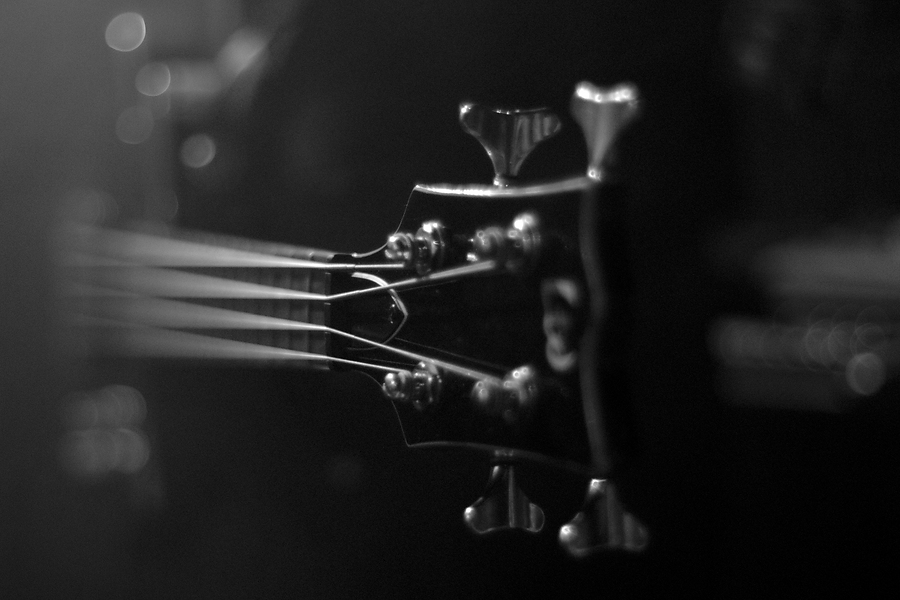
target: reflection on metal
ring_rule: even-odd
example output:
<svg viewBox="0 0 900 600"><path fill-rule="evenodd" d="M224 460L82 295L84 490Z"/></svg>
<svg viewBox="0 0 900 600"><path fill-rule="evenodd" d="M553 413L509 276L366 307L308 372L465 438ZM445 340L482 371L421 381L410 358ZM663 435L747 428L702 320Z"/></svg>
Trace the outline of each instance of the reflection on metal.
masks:
<svg viewBox="0 0 900 600"><path fill-rule="evenodd" d="M398 262L422 275L429 273L443 266L447 252L448 236L446 229L439 221L429 221L424 223L415 234L399 232L389 236L385 248L385 257L390 261Z"/></svg>
<svg viewBox="0 0 900 600"><path fill-rule="evenodd" d="M601 180L603 164L612 145L619 133L638 116L640 107L639 96L636 87L630 84L621 84L611 88L600 88L589 83L583 82L578 85L571 103L571 113L582 129L588 149L588 177Z"/></svg>
<svg viewBox="0 0 900 600"><path fill-rule="evenodd" d="M477 382L472 388L471 395L472 400L485 414L501 417L507 424L514 425L523 423L527 418L533 414L535 405L539 398L539 392L535 370L530 366L523 366L509 372L501 381L494 379L484 379Z"/></svg>
<svg viewBox="0 0 900 600"><path fill-rule="evenodd" d="M547 109L517 110L491 109L477 104L461 104L460 109L460 121L464 129L478 140L486 150L493 164L495 175L494 184L498 186L508 186L511 178L516 177L522 164L534 148L540 143L556 134L561 128L561 123L558 117Z"/></svg>
<svg viewBox="0 0 900 600"><path fill-rule="evenodd" d="M631 552L639 552L645 549L649 540L647 529L632 515L624 510L618 499L615 486L609 480L595 479L590 482L583 508L573 519L561 527L559 534L559 540L564 549L576 557L583 557L595 552L617 550Z"/></svg>
<svg viewBox="0 0 900 600"><path fill-rule="evenodd" d="M585 305L584 292L580 283L572 278L550 278L541 282L541 296L543 307L543 328L546 340L545 349L545 358L552 369L558 373L574 372L578 364L578 348L580 339L583 333Z"/></svg>
<svg viewBox="0 0 900 600"><path fill-rule="evenodd" d="M511 226L505 230L499 227L488 227L477 231L470 242L472 248L471 261L495 260L506 269L513 272L520 272L536 262L540 248L541 235L537 216L532 213L524 213L515 217Z"/></svg>
<svg viewBox="0 0 900 600"><path fill-rule="evenodd" d="M510 464L497 464L493 467L484 495L464 511L465 523L476 533L483 534L498 530L519 529L533 533L540 532L543 528L545 519L543 510L537 505L532 503L516 483L515 467Z"/></svg>
<svg viewBox="0 0 900 600"><path fill-rule="evenodd" d="M422 410L436 403L440 398L442 382L438 368L434 363L422 361L412 372L403 370L389 373L385 376L382 388L386 397L393 401L412 404L417 410Z"/></svg>

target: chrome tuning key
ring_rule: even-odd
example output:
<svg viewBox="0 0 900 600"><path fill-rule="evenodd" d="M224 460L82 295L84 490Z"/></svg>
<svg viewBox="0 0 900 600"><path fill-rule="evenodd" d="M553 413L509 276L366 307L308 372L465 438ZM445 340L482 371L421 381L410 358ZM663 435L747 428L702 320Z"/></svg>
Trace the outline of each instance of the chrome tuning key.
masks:
<svg viewBox="0 0 900 600"><path fill-rule="evenodd" d="M483 413L501 418L509 425L519 425L529 420L533 414L540 395L536 371L533 367L526 365L512 370L501 380L484 380L476 382L471 391L471 398L474 403Z"/></svg>
<svg viewBox="0 0 900 600"><path fill-rule="evenodd" d="M584 504L581 511L571 520L560 528L559 541L567 552L576 557L583 557L595 552L611 551L642 552L650 539L646 527L624 509L619 500L615 486L611 481L604 479L593 479L589 484Z"/></svg>
<svg viewBox="0 0 900 600"><path fill-rule="evenodd" d="M421 411L439 401L442 383L441 377L437 367L431 362L420 362L414 371L402 370L390 373L385 376L382 386L382 391L387 398L393 401L412 404L416 409Z"/></svg>
<svg viewBox="0 0 900 600"><path fill-rule="evenodd" d="M482 105L465 103L460 106L460 121L463 128L480 142L487 152L493 164L495 175L494 184L501 187L507 187L511 180L517 176L521 166L531 152L539 144L559 132L561 125L559 118L548 109L514 110L491 109Z"/></svg>
<svg viewBox="0 0 900 600"><path fill-rule="evenodd" d="M429 221L424 223L415 234L400 232L389 235L385 248L385 257L389 260L402 263L405 267L415 269L418 274L424 275L443 266L448 249L448 234L445 227L439 221Z"/></svg>
<svg viewBox="0 0 900 600"><path fill-rule="evenodd" d="M514 272L520 272L536 262L540 248L541 236L541 229L537 216L533 213L528 212L516 216L509 228L504 229L495 226L477 230L471 240L472 251L470 260L476 261L487 260L496 260L500 266Z"/></svg>
<svg viewBox="0 0 900 600"><path fill-rule="evenodd" d="M588 177L600 180L603 176L603 163L617 135L639 115L640 109L639 95L636 87L630 84L622 84L608 88L601 88L583 81L577 86L571 102L571 114L581 128L585 138L588 151Z"/></svg>
<svg viewBox="0 0 900 600"><path fill-rule="evenodd" d="M493 465L486 490L483 496L465 510L464 517L466 523L476 533L483 534L499 530L519 529L533 533L539 533L543 528L545 520L543 509L531 502L516 482L515 465L501 462Z"/></svg>

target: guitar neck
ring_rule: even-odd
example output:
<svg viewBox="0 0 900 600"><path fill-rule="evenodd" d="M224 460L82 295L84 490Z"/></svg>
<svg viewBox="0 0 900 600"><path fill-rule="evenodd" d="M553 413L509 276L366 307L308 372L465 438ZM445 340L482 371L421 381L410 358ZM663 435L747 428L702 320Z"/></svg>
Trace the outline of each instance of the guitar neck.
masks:
<svg viewBox="0 0 900 600"><path fill-rule="evenodd" d="M351 270L357 263L337 263L335 252L207 234L180 234L176 237L102 229L82 229L71 235L66 246L69 310L82 329L92 353L145 357L261 363L306 368L328 368L337 360L329 354L331 331L329 301L333 271Z"/></svg>

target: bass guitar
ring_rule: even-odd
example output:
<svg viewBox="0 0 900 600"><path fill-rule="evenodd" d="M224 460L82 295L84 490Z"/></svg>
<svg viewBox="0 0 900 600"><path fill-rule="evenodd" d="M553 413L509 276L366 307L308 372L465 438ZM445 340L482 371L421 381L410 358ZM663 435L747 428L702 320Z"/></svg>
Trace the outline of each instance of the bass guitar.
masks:
<svg viewBox="0 0 900 600"><path fill-rule="evenodd" d="M158 236L146 231L72 226L67 238L69 304L92 352L143 357L262 362L282 366L362 371L377 380L395 409L409 447L461 447L484 454L493 466L485 494L465 510L465 522L477 533L514 528L536 533L544 528L544 512L518 487L517 472L536 464L571 472L589 481L584 508L559 530L559 540L574 556L600 549L642 550L648 543L647 529L620 503L614 481L628 447L627 396L616 348L628 334L624 308L629 293L617 219L627 195L608 168L608 153L620 131L639 113L637 89L625 84L604 90L582 82L572 98L572 113L585 135L589 154L587 174L539 184L517 184L517 172L535 146L560 130L560 119L546 110L502 110L464 103L460 108L460 124L485 147L497 174L492 185L418 185L413 189L399 227L379 250L356 255L200 235Z"/></svg>

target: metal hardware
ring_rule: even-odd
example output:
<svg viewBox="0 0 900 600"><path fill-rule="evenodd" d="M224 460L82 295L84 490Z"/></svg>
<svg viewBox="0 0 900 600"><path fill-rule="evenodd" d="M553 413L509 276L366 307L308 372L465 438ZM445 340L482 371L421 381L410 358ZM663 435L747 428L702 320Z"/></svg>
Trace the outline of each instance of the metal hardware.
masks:
<svg viewBox="0 0 900 600"><path fill-rule="evenodd" d="M482 260L495 260L510 271L519 272L536 261L540 247L540 229L537 216L532 213L524 213L515 217L511 227L504 230L499 227L490 227L477 231L471 240L473 260L477 261Z"/></svg>
<svg viewBox="0 0 900 600"><path fill-rule="evenodd" d="M541 295L543 307L543 328L546 340L545 347L545 357L553 371L559 373L570 373L577 367L579 342L584 326L584 293L580 284L572 278L553 278L542 281L541 288Z"/></svg>
<svg viewBox="0 0 900 600"><path fill-rule="evenodd" d="M508 186L511 179L517 176L521 166L532 150L540 143L556 134L561 128L561 123L558 117L546 108L527 110L509 110L493 109L474 104L461 104L460 109L460 121L463 128L480 142L487 152L492 162L495 173L494 185L503 187Z"/></svg>
<svg viewBox="0 0 900 600"><path fill-rule="evenodd" d="M417 242L422 249L414 266L419 274L425 274L443 265L447 244L446 228L439 221L429 221L424 223L417 232L415 238Z"/></svg>
<svg viewBox="0 0 900 600"><path fill-rule="evenodd" d="M507 239L508 255L506 259L506 267L513 271L519 271L527 264L533 262L537 255L540 243L539 225L537 217L531 213L524 213L515 218L512 226L507 232Z"/></svg>
<svg viewBox="0 0 900 600"><path fill-rule="evenodd" d="M417 410L423 410L439 400L441 388L441 378L437 367L432 363L420 362L412 372L403 370L387 374L384 379L382 389L385 396L392 401L412 404Z"/></svg>
<svg viewBox="0 0 900 600"><path fill-rule="evenodd" d="M642 552L646 547L649 540L647 529L631 514L625 511L618 499L617 490L611 481L604 479L593 479L589 484L583 508L574 518L560 528L559 540L564 549L577 558L601 551L620 550L630 552Z"/></svg>
<svg viewBox="0 0 900 600"><path fill-rule="evenodd" d="M609 88L600 88L589 83L583 82L577 86L571 102L571 114L580 126L585 137L588 150L588 177L600 180L603 176L603 164L616 137L639 113L640 105L638 92L635 86L628 84L622 84Z"/></svg>
<svg viewBox="0 0 900 600"><path fill-rule="evenodd" d="M385 256L388 260L400 262L409 268L414 268L421 276L442 266L446 254L447 238L446 228L439 221L429 221L424 223L415 234L399 232L388 237L385 249Z"/></svg>
<svg viewBox="0 0 900 600"><path fill-rule="evenodd" d="M482 409L485 413L501 417L510 425L520 424L533 412L533 408L539 397L539 393L536 374L533 368L529 366L523 366L509 372L502 381L494 380L485 380L479 381L472 387L471 396L474 403Z"/></svg>
<svg viewBox="0 0 900 600"><path fill-rule="evenodd" d="M519 529L533 533L541 532L545 519L543 510L537 505L531 502L516 482L515 466L507 463L500 463L493 466L484 495L465 510L464 519L468 526L476 533L483 534L493 531L509 529Z"/></svg>
<svg viewBox="0 0 900 600"><path fill-rule="evenodd" d="M412 234L406 233L395 233L388 237L385 249L385 256L387 260L400 262L407 266L412 267L417 250L415 238Z"/></svg>

